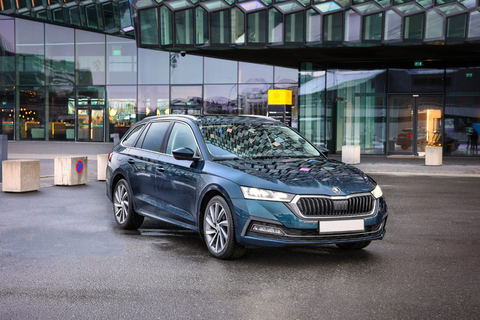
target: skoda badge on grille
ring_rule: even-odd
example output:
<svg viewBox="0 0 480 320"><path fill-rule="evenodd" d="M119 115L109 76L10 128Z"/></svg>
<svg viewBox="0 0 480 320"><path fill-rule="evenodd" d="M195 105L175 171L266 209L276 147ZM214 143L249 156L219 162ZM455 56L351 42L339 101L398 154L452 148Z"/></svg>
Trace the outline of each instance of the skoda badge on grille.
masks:
<svg viewBox="0 0 480 320"><path fill-rule="evenodd" d="M341 190L337 187L332 187L332 191L336 194L340 194L341 192Z"/></svg>

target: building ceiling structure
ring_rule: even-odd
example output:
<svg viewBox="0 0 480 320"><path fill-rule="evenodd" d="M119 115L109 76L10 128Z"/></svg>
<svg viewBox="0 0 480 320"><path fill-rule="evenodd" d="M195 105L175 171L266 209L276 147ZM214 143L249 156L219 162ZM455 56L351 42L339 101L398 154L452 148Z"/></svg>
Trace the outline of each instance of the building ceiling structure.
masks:
<svg viewBox="0 0 480 320"><path fill-rule="evenodd" d="M477 58L480 52L480 17L479 0L261 0L99 0L0 0L0 14L24 18L136 39L138 47L234 60L297 68L301 61L331 61L346 60L355 61L395 59L462 59Z"/></svg>

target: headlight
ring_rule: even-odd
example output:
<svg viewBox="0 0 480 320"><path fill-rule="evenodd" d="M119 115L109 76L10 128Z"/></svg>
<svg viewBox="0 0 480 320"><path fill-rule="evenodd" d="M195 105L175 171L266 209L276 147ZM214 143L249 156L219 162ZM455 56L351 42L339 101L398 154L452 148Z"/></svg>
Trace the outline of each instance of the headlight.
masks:
<svg viewBox="0 0 480 320"><path fill-rule="evenodd" d="M377 199L381 198L383 195L383 193L380 187L380 186L377 185L374 189L374 190L371 191L372 195Z"/></svg>
<svg viewBox="0 0 480 320"><path fill-rule="evenodd" d="M243 187L242 185L241 189L245 199L260 200L275 201L286 202L290 202L294 197L294 195L286 193L263 189L248 187Z"/></svg>

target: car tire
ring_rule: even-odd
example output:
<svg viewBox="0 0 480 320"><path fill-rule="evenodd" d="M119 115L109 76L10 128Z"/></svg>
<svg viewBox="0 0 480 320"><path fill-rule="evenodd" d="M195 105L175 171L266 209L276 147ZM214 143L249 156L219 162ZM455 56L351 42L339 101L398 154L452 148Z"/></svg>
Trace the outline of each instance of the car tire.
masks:
<svg viewBox="0 0 480 320"><path fill-rule="evenodd" d="M246 252L245 248L237 243L235 237L235 228L232 213L225 199L220 196L214 196L207 204L203 217L203 234L206 245L211 255L219 259L232 259L241 257Z"/></svg>
<svg viewBox="0 0 480 320"><path fill-rule="evenodd" d="M113 210L116 223L123 229L128 230L135 230L139 228L142 224L144 220L144 216L138 215L133 209L133 203L131 195L130 190L127 183L124 179L119 180L115 186L113 194Z"/></svg>
<svg viewBox="0 0 480 320"><path fill-rule="evenodd" d="M372 241L361 241L357 242L354 242L338 243L335 245L341 249L346 250L358 250L366 248L371 242Z"/></svg>
<svg viewBox="0 0 480 320"><path fill-rule="evenodd" d="M409 145L403 144L401 146L402 150L405 150L409 148Z"/></svg>

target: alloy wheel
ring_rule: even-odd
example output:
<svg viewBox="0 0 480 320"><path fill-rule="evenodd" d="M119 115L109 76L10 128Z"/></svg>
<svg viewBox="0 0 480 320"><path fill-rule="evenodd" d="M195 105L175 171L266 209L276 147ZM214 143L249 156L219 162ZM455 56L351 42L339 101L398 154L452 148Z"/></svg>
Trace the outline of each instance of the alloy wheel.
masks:
<svg viewBox="0 0 480 320"><path fill-rule="evenodd" d="M217 202L213 202L207 210L205 220L205 232L207 243L211 250L216 253L223 251L228 242L229 236L229 224L228 217L225 210L221 204Z"/></svg>
<svg viewBox="0 0 480 320"><path fill-rule="evenodd" d="M116 219L119 224L124 224L127 218L129 203L128 192L126 188L123 184L118 184L115 193L114 199L115 217Z"/></svg>

